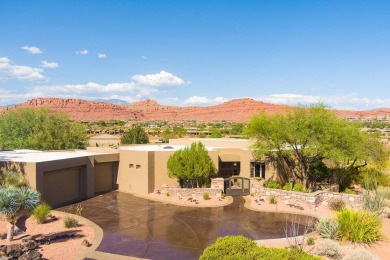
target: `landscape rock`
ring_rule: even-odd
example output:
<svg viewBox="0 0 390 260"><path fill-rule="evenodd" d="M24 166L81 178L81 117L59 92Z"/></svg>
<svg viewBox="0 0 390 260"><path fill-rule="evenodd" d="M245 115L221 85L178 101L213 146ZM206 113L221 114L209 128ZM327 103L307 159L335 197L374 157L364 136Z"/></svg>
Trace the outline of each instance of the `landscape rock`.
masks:
<svg viewBox="0 0 390 260"><path fill-rule="evenodd" d="M89 240L84 239L81 244L82 245L86 247L90 247L92 244L87 241Z"/></svg>
<svg viewBox="0 0 390 260"><path fill-rule="evenodd" d="M37 260L42 259L42 253L41 255L38 251L34 250L30 250L25 252L24 251L23 255L20 256L19 260Z"/></svg>
<svg viewBox="0 0 390 260"><path fill-rule="evenodd" d="M20 257L22 254L22 246L19 244L15 244L11 245L8 245L6 249L6 254L9 256L16 258Z"/></svg>
<svg viewBox="0 0 390 260"><path fill-rule="evenodd" d="M22 251L34 250L35 249L38 247L38 243L36 241L32 240L28 240L28 241L22 244Z"/></svg>

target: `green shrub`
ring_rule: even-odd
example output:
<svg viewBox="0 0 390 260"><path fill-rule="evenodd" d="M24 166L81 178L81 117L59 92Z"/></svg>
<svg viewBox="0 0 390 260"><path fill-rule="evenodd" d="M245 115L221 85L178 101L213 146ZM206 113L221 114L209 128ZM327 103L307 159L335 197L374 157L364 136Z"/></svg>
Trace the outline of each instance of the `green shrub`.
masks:
<svg viewBox="0 0 390 260"><path fill-rule="evenodd" d="M301 252L295 249L279 248L272 248L260 247L253 241L249 239L242 236L225 236L217 239L216 242L205 249L199 259L202 260L207 260L248 259L271 260L289 259L294 260L318 260L321 258L314 256L310 255L304 252Z"/></svg>
<svg viewBox="0 0 390 260"><path fill-rule="evenodd" d="M71 216L66 216L64 219L64 226L67 228L74 228L79 226L79 222L75 217Z"/></svg>
<svg viewBox="0 0 390 260"><path fill-rule="evenodd" d="M203 199L205 200L209 200L209 193L208 192L204 192L203 195Z"/></svg>
<svg viewBox="0 0 390 260"><path fill-rule="evenodd" d="M275 180L269 180L266 187L268 188L279 189L280 189L280 184Z"/></svg>
<svg viewBox="0 0 390 260"><path fill-rule="evenodd" d="M383 237L381 232L382 226L382 221L377 213L373 212L365 211L354 211L349 209L345 209L338 213L336 217L339 223L340 229L340 234L343 239L356 243L364 243L369 244L374 242L378 240Z"/></svg>
<svg viewBox="0 0 390 260"><path fill-rule="evenodd" d="M326 256L330 258L337 259L342 259L342 249L340 245L336 242L331 240L325 240L317 246L316 250L316 254L323 256Z"/></svg>
<svg viewBox="0 0 390 260"><path fill-rule="evenodd" d="M270 195L268 199L270 204L277 204L277 199L276 195L272 194L273 195Z"/></svg>
<svg viewBox="0 0 390 260"><path fill-rule="evenodd" d="M359 249L355 249L349 254L345 257L344 256L343 260L377 260L378 258L374 256L367 250L363 248Z"/></svg>
<svg viewBox="0 0 390 260"><path fill-rule="evenodd" d="M351 194L356 195L357 193L357 192L349 188L346 188L343 193L347 194Z"/></svg>
<svg viewBox="0 0 390 260"><path fill-rule="evenodd" d="M48 204L44 203L41 203L34 209L32 214L35 219L36 219L38 224L40 224L45 223L45 222L49 215L51 210L51 208Z"/></svg>
<svg viewBox="0 0 390 260"><path fill-rule="evenodd" d="M292 190L298 192L306 192L306 188L301 184L300 183L296 183L296 185L295 183Z"/></svg>
<svg viewBox="0 0 390 260"><path fill-rule="evenodd" d="M341 211L346 207L346 203L340 198L336 198L332 199L329 203L328 206L332 211Z"/></svg>
<svg viewBox="0 0 390 260"><path fill-rule="evenodd" d="M314 245L315 243L314 238L313 237L309 237L307 240L307 245Z"/></svg>
<svg viewBox="0 0 390 260"><path fill-rule="evenodd" d="M321 219L315 224L315 228L318 233L323 237L330 239L338 239L339 237L339 229L340 229L338 221L336 219L328 217L326 217Z"/></svg>
<svg viewBox="0 0 390 260"><path fill-rule="evenodd" d="M291 185L288 183L287 183L283 186L283 190L285 190L290 191L291 189Z"/></svg>

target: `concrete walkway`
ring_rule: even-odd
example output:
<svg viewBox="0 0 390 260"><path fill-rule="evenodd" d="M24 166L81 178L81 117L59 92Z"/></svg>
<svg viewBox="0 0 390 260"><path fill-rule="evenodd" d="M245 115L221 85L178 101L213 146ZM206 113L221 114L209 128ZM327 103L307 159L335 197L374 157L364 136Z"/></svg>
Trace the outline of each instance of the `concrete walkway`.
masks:
<svg viewBox="0 0 390 260"><path fill-rule="evenodd" d="M286 220L293 220L295 215L266 212L255 212L244 207L245 200L240 197L234 197L233 203L226 206L214 208L198 208L178 206L144 199L128 194L115 191L81 202L83 209L82 215L100 226L103 231L103 239L96 251L89 255L87 259L198 259L204 249L219 237L229 235L242 235L254 240L277 238L285 237ZM302 223L306 223L306 217L302 216L298 220ZM61 209L66 210L68 206Z"/></svg>

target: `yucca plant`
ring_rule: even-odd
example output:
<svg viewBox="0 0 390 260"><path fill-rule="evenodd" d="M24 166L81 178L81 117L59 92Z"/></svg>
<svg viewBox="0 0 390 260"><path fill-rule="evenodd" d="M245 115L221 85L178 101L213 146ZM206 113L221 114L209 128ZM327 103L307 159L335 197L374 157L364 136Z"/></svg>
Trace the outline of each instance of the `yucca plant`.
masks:
<svg viewBox="0 0 390 260"><path fill-rule="evenodd" d="M7 240L12 242L14 233L14 227L19 218L25 215L30 213L36 207L40 201L40 196L39 192L33 189L26 187L15 187L11 186L7 187L4 186L0 186L0 214L4 216L6 220L9 224L7 226Z"/></svg>
<svg viewBox="0 0 390 260"><path fill-rule="evenodd" d="M321 219L315 224L315 228L318 233L323 237L334 240L339 238L339 233L340 227L337 219L335 219L330 217L326 217Z"/></svg>

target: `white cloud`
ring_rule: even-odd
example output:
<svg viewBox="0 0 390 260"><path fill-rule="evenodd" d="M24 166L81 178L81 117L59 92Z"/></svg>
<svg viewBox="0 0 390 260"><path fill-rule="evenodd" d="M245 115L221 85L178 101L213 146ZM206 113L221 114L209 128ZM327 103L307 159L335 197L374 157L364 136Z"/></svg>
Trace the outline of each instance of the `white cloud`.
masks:
<svg viewBox="0 0 390 260"><path fill-rule="evenodd" d="M210 105L215 104L222 103L228 100L228 99L221 97L217 97L212 99L210 98L198 96L192 96L184 101L183 103L186 105Z"/></svg>
<svg viewBox="0 0 390 260"><path fill-rule="evenodd" d="M59 67L58 63L45 61L41 61L41 65L40 66L44 68L53 68L51 69L57 68Z"/></svg>
<svg viewBox="0 0 390 260"><path fill-rule="evenodd" d="M76 51L76 54L83 55L87 55L89 53L88 50L85 49L85 50Z"/></svg>
<svg viewBox="0 0 390 260"><path fill-rule="evenodd" d="M340 95L334 96L314 96L310 95L290 94L274 94L265 96L261 96L255 99L261 100L265 102L276 104L295 105L301 104L302 105L307 105L320 102L323 103L333 109L361 110L371 109L375 108L386 107L390 107L390 98L376 98L372 99L365 97L359 97L353 93L351 94Z"/></svg>
<svg viewBox="0 0 390 260"><path fill-rule="evenodd" d="M6 57L1 57L0 60L0 80L3 79L3 80L12 79L26 80L33 81L45 81L46 79L44 75L42 74L44 70L39 68L34 68L27 66L16 65L12 63L12 61Z"/></svg>
<svg viewBox="0 0 390 260"><path fill-rule="evenodd" d="M127 93L138 99L150 96L152 93L163 92L173 87L177 87L186 83L182 79L167 72L159 72L161 73L146 75L135 75L132 79L137 79L130 82L101 84L93 82L83 84L49 85L50 86L38 86L33 88L33 92L40 92L45 93L48 95L62 95L76 93L81 96L84 95L94 95L98 93L102 94L107 93L114 95L124 94Z"/></svg>
<svg viewBox="0 0 390 260"><path fill-rule="evenodd" d="M28 45L21 47L22 49L27 51L32 54L39 54L43 53L38 47L32 46L26 46Z"/></svg>
<svg viewBox="0 0 390 260"><path fill-rule="evenodd" d="M10 61L11 60L6 57L0 57L0 63L9 63Z"/></svg>
<svg viewBox="0 0 390 260"><path fill-rule="evenodd" d="M178 86L186 84L185 81L178 77L168 72L162 71L160 72L155 74L139 75L134 75L132 78L136 84L147 86L159 87L164 86Z"/></svg>
<svg viewBox="0 0 390 260"><path fill-rule="evenodd" d="M107 58L107 55L102 53L98 53L98 57L99 59L103 59Z"/></svg>

